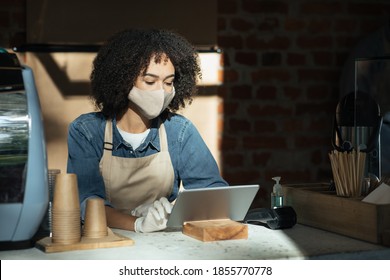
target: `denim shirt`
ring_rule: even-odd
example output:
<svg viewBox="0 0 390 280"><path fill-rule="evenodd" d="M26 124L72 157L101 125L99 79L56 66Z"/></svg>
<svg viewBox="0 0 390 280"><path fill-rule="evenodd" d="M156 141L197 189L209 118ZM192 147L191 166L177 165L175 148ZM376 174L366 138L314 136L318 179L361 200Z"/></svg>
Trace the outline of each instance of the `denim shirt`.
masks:
<svg viewBox="0 0 390 280"><path fill-rule="evenodd" d="M228 185L226 181L222 178L215 160L209 150L196 128L190 121L183 116L170 113L170 117L163 120L168 140L168 148L174 171L174 181L173 190L168 201L173 201L177 196L181 181L183 184L183 188L187 189L222 186ZM68 135L68 152L67 173L76 173L78 180L79 197L83 207L87 197L96 196L105 199L105 188L103 178L99 169L99 163L103 154L103 150L106 119L100 112L95 112L81 115L70 124ZM135 150L128 143L124 141L116 126L116 120L114 117L113 122L113 156L132 158L143 157L156 153L160 151L160 142L158 130L158 119L154 119L149 133L144 142Z"/></svg>

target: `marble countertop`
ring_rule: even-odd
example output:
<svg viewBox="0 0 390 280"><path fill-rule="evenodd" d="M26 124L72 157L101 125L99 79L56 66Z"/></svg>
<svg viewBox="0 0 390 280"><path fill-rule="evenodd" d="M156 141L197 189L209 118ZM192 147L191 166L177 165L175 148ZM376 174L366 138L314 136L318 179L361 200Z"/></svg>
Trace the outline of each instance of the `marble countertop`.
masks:
<svg viewBox="0 0 390 280"><path fill-rule="evenodd" d="M248 239L207 242L203 242L183 234L179 231L166 231L144 234L120 230L113 230L118 233L134 240L134 244L130 246L87 250L79 250L56 253L46 253L36 248L4 251L0 251L0 260L76 260L82 259L91 260L112 260L135 259L139 260L158 259L170 260L175 259L187 260L224 259L228 260L285 259L390 259L390 248L354 239L318 229L298 224L291 229L279 230L272 230L263 226L253 225L248 225Z"/></svg>

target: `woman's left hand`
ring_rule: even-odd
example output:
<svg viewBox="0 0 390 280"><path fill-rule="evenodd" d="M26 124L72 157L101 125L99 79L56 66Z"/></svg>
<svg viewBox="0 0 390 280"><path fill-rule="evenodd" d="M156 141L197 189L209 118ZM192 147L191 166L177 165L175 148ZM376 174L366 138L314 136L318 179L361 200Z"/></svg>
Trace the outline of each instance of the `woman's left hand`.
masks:
<svg viewBox="0 0 390 280"><path fill-rule="evenodd" d="M167 199L164 197L159 200L156 200L148 209L146 216L142 216L136 219L134 226L134 230L137 232L152 232L162 230L166 228L167 221L172 209L172 206Z"/></svg>
<svg viewBox="0 0 390 280"><path fill-rule="evenodd" d="M137 217L146 217L149 211L149 208L153 206L154 204L154 202L150 203L145 203L140 205L131 211L131 215ZM165 210L168 214L170 214L173 206L172 205L168 200L166 197L162 197L158 200L155 201L160 201Z"/></svg>

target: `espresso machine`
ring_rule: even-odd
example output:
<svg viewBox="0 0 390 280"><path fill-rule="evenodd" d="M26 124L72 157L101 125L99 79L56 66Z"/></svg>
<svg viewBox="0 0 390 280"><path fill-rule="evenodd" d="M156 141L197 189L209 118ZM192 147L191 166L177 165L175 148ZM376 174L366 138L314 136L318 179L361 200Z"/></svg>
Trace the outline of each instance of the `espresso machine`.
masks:
<svg viewBox="0 0 390 280"><path fill-rule="evenodd" d="M0 48L0 248L9 247L10 243L19 244L30 242L38 230L48 206L48 186L46 146L40 105L32 71L29 67L21 65L16 55Z"/></svg>

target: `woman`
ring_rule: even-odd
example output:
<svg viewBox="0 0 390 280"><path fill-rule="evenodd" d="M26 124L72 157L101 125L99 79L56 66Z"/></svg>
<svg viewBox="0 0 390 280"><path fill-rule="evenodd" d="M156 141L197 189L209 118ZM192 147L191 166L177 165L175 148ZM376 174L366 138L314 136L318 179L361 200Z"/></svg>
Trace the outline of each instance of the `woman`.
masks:
<svg viewBox="0 0 390 280"><path fill-rule="evenodd" d="M196 91L196 83L201 76L196 50L183 38L173 32L162 30L126 30L115 35L102 46L93 63L93 69L91 74L92 98L99 111L82 115L72 122L69 127L68 144L69 155L67 172L77 174L82 216L84 212L87 198L100 197L106 200L107 226L140 232L151 232L164 229L172 207L170 203L177 197L180 183L186 188L198 188L228 185L221 176L215 161L197 130L189 120L175 113L179 108L184 108L187 102L191 102L193 95Z"/></svg>

